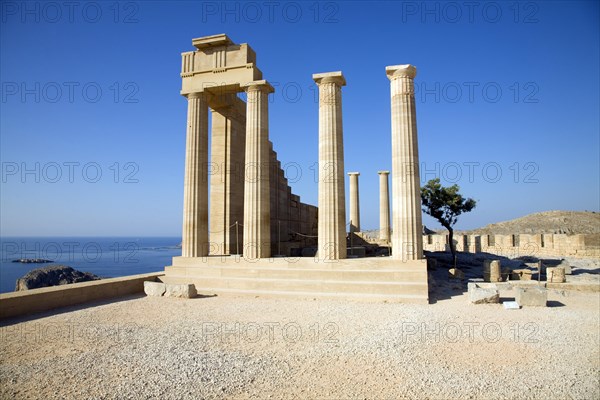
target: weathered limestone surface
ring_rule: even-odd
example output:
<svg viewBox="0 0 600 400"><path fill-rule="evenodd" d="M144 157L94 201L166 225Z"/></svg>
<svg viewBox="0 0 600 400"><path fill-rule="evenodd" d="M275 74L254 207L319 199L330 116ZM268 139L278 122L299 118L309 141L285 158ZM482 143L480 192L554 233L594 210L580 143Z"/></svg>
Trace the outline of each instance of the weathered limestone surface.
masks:
<svg viewBox="0 0 600 400"><path fill-rule="evenodd" d="M510 279L513 280L518 280L531 281L532 279L532 270L526 269L515 269L510 272Z"/></svg>
<svg viewBox="0 0 600 400"><path fill-rule="evenodd" d="M182 53L182 94L190 99L190 127L188 138L198 139L186 148L189 158L186 162L186 221L193 221L185 230L184 252L181 257L174 257L172 266L165 267L164 282L168 284L193 284L204 293L250 295L314 297L375 301L428 302L427 268L421 253L412 251L403 264L389 257L347 260L346 214L341 89L347 83L341 72L314 74L313 78L319 88L319 219L315 207L300 203L299 197L292 194L282 167L268 139L268 94L272 89L256 66L256 55L247 44L235 45L225 34L193 39L196 51ZM275 257L264 260L274 254L301 253L289 251L313 242L316 227L318 235L318 258ZM209 107L212 119L212 159L209 164L204 155L207 145ZM210 219L205 218L207 182L206 170L211 174ZM242 257L203 257L208 253L216 255L239 253L239 236L243 236ZM355 212L356 230L360 229L357 194ZM238 226L243 215L243 235L231 229ZM246 105L236 95L243 90L247 92ZM208 220L210 220L210 238L214 243L207 243ZM236 167L241 164L245 165L242 172ZM202 214L202 219L188 217ZM178 291L167 286L169 293Z"/></svg>
<svg viewBox="0 0 600 400"><path fill-rule="evenodd" d="M469 282L468 287L469 301L474 304L499 303L499 290L492 288L479 286L477 283Z"/></svg>
<svg viewBox="0 0 600 400"><path fill-rule="evenodd" d="M600 234L576 234L572 235L562 234L495 234L473 235L479 238L480 248L474 250L477 252L483 252L512 257L520 255L534 255L538 257L600 257ZM448 251L448 234L432 234L424 236L425 250L430 251ZM465 251L469 248L459 241L456 251Z"/></svg>
<svg viewBox="0 0 600 400"><path fill-rule="evenodd" d="M483 277L485 282L498 282L502 280L501 271L501 264L499 260L484 260L483 271Z"/></svg>
<svg viewBox="0 0 600 400"><path fill-rule="evenodd" d="M547 301L547 289L540 287L529 287L531 288L515 287L515 301L521 306L533 306L546 307Z"/></svg>
<svg viewBox="0 0 600 400"><path fill-rule="evenodd" d="M234 94L227 94L211 100L212 122L211 145L210 180L210 254L236 254L241 253L243 240L243 230L240 226L243 222L245 145L246 129L246 104ZM236 232L236 220L239 225Z"/></svg>
<svg viewBox="0 0 600 400"><path fill-rule="evenodd" d="M569 262L565 260L562 260L558 267L562 267L564 269L564 273L567 275L571 275L572 273L572 268Z"/></svg>
<svg viewBox="0 0 600 400"><path fill-rule="evenodd" d="M349 187L350 203L350 232L361 232L360 223L360 216L359 193L359 185L358 178L360 174L359 172L349 172Z"/></svg>
<svg viewBox="0 0 600 400"><path fill-rule="evenodd" d="M166 289L164 293L164 297L185 298L193 298L197 296L197 291L194 284L166 284Z"/></svg>
<svg viewBox="0 0 600 400"><path fill-rule="evenodd" d="M419 164L418 146L414 92L414 78L416 74L416 68L411 65L386 66L386 73L391 83L392 148L392 183L393 189L392 204L392 256L397 259L414 260L423 258L422 225L420 191Z"/></svg>
<svg viewBox="0 0 600 400"><path fill-rule="evenodd" d="M389 183L388 181L389 171L379 171L380 195L380 239L389 242L390 238L390 217L389 194Z"/></svg>
<svg viewBox="0 0 600 400"><path fill-rule="evenodd" d="M194 107L188 118L188 127L193 124L192 137L197 148L186 147L186 153L190 158L190 173L186 173L186 182L190 182L186 191L184 223L183 255L193 257L223 254L242 254L244 239L244 192L246 145L246 103L237 97L237 93L244 90L243 86L250 82L262 80L262 73L256 66L256 54L247 44L234 44L225 34L221 34L193 39L194 51L182 53L182 94L190 99L198 97L198 101L189 101ZM271 215L269 225L273 253L278 252L289 254L291 248L312 245L317 232L317 207L299 202L300 198L292 193L272 145L267 139L269 146L265 167L268 172L268 181ZM208 112L198 114L199 100L203 110L210 108L212 121L211 160L207 158ZM204 217L204 203L210 182L210 217Z"/></svg>
<svg viewBox="0 0 600 400"><path fill-rule="evenodd" d="M247 83L244 87L247 94L246 135L246 165L244 199L244 247L243 251L244 257L252 259L271 257L270 216L270 195L269 172L270 154L268 134L268 94L273 92L273 87L264 80Z"/></svg>
<svg viewBox="0 0 600 400"><path fill-rule="evenodd" d="M300 202L300 197L292 193L291 188L285 175L280 162L275 151L271 150L270 187L271 207L270 211L271 219L271 252L275 255L290 255L293 248L316 246L316 241L318 221L317 207ZM292 178L294 175L293 168L291 168ZM272 150L272 142L269 146Z"/></svg>
<svg viewBox="0 0 600 400"><path fill-rule="evenodd" d="M144 291L146 295L154 297L162 297L166 290L166 284L161 282L157 282L145 281L144 284Z"/></svg>
<svg viewBox="0 0 600 400"><path fill-rule="evenodd" d="M320 260L333 260L346 258L345 200L343 139L341 87L346 84L345 78L341 72L324 73L314 74L313 79L319 87L319 142L318 205L319 209L318 230L318 256Z"/></svg>
<svg viewBox="0 0 600 400"><path fill-rule="evenodd" d="M546 268L546 272L547 282L556 283L562 283L566 281L565 272L564 268L562 266L558 267L548 267Z"/></svg>
<svg viewBox="0 0 600 400"><path fill-rule="evenodd" d="M188 101L187 135L186 146L184 192L182 248L182 255L188 257L200 257L208 254L208 189L207 174L208 152L208 108L207 97L205 93L192 93L187 95Z"/></svg>

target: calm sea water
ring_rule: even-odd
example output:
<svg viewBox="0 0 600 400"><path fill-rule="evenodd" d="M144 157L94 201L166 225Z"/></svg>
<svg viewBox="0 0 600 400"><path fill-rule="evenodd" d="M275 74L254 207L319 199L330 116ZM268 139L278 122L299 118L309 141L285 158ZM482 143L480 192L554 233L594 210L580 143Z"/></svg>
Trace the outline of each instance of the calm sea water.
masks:
<svg viewBox="0 0 600 400"><path fill-rule="evenodd" d="M181 241L181 237L24 237L0 237L0 293L14 291L16 280L24 275L30 270L54 264L66 265L81 271L90 272L102 277L115 277L161 271L166 265L171 265L172 257L181 255L181 249L177 247ZM12 260L22 258L40 258L53 260L53 263L39 264L33 264L13 263Z"/></svg>

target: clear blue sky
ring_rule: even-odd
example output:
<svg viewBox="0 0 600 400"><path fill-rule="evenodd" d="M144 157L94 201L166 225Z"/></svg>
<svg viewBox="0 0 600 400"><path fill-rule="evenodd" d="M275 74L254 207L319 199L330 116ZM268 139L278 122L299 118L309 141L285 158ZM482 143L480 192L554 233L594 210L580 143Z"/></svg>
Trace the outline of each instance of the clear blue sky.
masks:
<svg viewBox="0 0 600 400"><path fill-rule="evenodd" d="M466 229L545 210L598 210L600 198L599 2L474 2L351 2L84 2L2 2L1 32L1 145L2 177L0 234L5 235L181 235L186 101L180 94L180 52L193 50L191 39L224 32L236 43L249 43L257 54L258 65L266 79L277 85L270 107L270 137L282 163L298 163L303 174L291 187L306 203L317 203L317 188L312 167L317 160L318 112L312 73L342 70L348 83L342 92L346 171L360 171L361 228L378 228L378 170L391 169L389 82L384 72L387 65L410 63L417 67L417 107L422 182L440 175L444 184L458 183L463 193L479 201L476 210L462 217L456 227ZM426 216L423 222L433 228L440 227Z"/></svg>

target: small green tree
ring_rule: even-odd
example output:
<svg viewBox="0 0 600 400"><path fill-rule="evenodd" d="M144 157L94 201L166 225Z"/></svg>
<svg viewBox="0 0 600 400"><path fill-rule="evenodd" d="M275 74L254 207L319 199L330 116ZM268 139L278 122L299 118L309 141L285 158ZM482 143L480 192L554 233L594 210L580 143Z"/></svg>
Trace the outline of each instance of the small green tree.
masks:
<svg viewBox="0 0 600 400"><path fill-rule="evenodd" d="M459 193L460 187L455 184L449 187L442 187L439 177L429 181L426 185L421 188L421 195L423 211L436 219L442 226L448 230L450 247L455 266L456 268L456 251L453 239L453 226L457 221L459 215L465 212L469 212L474 209L476 205L476 201L470 198L466 199Z"/></svg>

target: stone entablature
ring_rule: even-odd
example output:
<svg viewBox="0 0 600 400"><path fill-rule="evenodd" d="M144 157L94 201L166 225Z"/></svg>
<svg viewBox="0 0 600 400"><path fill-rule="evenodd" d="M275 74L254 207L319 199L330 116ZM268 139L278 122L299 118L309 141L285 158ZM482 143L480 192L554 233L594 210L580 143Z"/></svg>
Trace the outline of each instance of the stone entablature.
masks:
<svg viewBox="0 0 600 400"><path fill-rule="evenodd" d="M188 99L188 114L184 195L184 219L182 254L187 257L201 257L207 255L223 255L243 253L250 259L270 257L281 252L288 255L291 248L302 245L315 245L317 207L301 203L298 196L293 195L269 138L268 123L268 95L273 89L256 66L256 53L246 44L236 45L224 34L192 39L196 51L182 53L182 95ZM236 93L246 91L248 101L244 102ZM210 134L208 130L209 118L212 122ZM209 160L209 133L211 140Z"/></svg>

